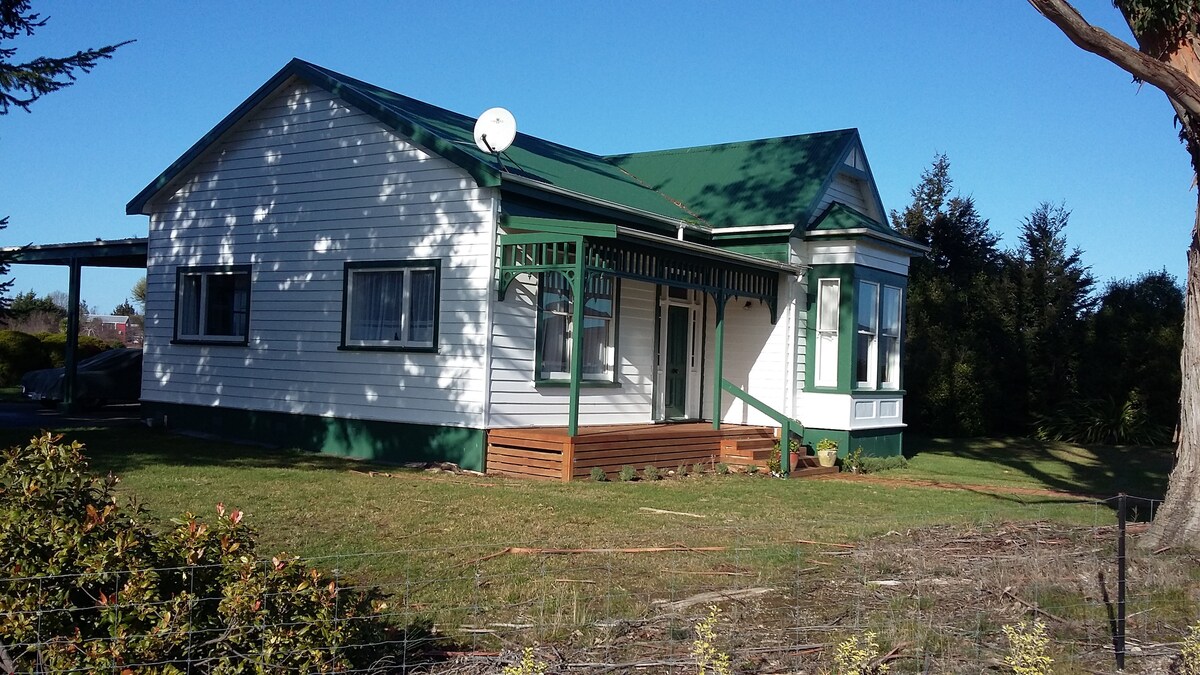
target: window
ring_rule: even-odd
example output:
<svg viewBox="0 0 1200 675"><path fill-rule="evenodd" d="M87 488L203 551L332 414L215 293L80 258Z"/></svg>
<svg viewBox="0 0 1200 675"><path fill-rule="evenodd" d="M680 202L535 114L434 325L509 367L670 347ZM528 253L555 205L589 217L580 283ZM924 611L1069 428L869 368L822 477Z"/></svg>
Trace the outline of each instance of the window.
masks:
<svg viewBox="0 0 1200 675"><path fill-rule="evenodd" d="M438 334L440 260L394 262L347 263L345 270L344 312L342 349L375 349L417 351L436 351Z"/></svg>
<svg viewBox="0 0 1200 675"><path fill-rule="evenodd" d="M210 267L179 268L177 272L177 287L175 315L175 340L179 342L203 342L247 344L250 304L250 272L248 266Z"/></svg>
<svg viewBox="0 0 1200 675"><path fill-rule="evenodd" d="M840 279L821 279L818 283L816 342L816 370L814 382L817 386L837 387L838 335L839 331Z"/></svg>
<svg viewBox="0 0 1200 675"><path fill-rule="evenodd" d="M537 344L538 364L537 380L566 380L570 378L572 327L572 313L571 284L564 274L556 272L542 273L539 285ZM586 279L584 293L581 379L586 380L615 381L615 327L617 282L614 278L602 275L589 275Z"/></svg>
<svg viewBox="0 0 1200 675"><path fill-rule="evenodd" d="M884 286L882 299L880 348L882 353L881 365L882 369L881 378L883 388L892 389L899 389L900 357L901 304L902 293L900 288L888 286Z"/></svg>
<svg viewBox="0 0 1200 675"><path fill-rule="evenodd" d="M857 312L856 381L858 386L872 388L876 387L878 366L879 285L871 282L860 281L858 285Z"/></svg>

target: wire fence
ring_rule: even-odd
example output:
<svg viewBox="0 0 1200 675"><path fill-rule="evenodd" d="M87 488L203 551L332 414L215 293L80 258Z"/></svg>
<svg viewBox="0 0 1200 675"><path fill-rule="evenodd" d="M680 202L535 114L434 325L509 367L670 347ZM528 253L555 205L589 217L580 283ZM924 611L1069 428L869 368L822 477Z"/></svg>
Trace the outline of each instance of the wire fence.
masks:
<svg viewBox="0 0 1200 675"><path fill-rule="evenodd" d="M136 571L76 569L62 574L0 577L0 672L85 672L53 666L62 652L112 655L112 672L365 672L492 673L518 665L525 648L534 648L533 659L555 673L697 672L697 626L715 615L713 647L730 657L734 673L836 672L835 645L872 634L878 646L870 658L896 672L954 673L1002 670L1010 650L1002 627L1036 619L1046 625L1056 672L1116 672L1121 655L1126 672L1169 673L1188 627L1200 620L1200 560L1189 550L1149 550L1138 543L1156 504L1153 500L1130 498L1128 527L1118 525L1117 497L1109 500L1030 503L1019 520L996 521L988 510L957 515L953 524L923 525L930 519L913 512L911 527L844 542L801 539L804 530L784 523L768 531L701 523L692 513L657 511L675 537L589 549L556 546L554 542L506 542L285 558L250 558L227 566L192 565ZM246 585L286 569L296 571L287 584ZM338 664L304 656L323 650L346 656ZM134 594L148 583L173 588L176 593ZM197 594L198 587L226 589L222 593ZM1122 528L1130 540L1118 558Z"/></svg>

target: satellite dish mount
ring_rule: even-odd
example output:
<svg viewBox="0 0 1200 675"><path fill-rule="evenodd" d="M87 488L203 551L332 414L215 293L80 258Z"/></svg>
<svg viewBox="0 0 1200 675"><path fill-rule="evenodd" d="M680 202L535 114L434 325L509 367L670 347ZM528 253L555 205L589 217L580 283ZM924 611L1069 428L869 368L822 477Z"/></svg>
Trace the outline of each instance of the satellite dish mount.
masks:
<svg viewBox="0 0 1200 675"><path fill-rule="evenodd" d="M473 137L478 148L482 151L496 156L501 168L505 170L500 155L511 146L516 134L516 121L511 112L501 107L494 107L487 110L479 116L474 127Z"/></svg>

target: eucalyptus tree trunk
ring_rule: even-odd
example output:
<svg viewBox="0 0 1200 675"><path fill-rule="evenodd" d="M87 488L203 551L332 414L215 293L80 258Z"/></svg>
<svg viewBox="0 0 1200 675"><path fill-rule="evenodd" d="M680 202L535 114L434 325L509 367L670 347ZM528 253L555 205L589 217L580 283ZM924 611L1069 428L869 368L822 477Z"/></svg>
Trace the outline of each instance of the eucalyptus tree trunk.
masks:
<svg viewBox="0 0 1200 675"><path fill-rule="evenodd" d="M1195 33L1200 25L1200 4L1194 0L1184 3L1162 3L1143 0L1116 0L1116 4L1129 24L1138 44L1137 48L1088 23L1067 0L1028 0L1030 4L1060 29L1076 46L1105 58L1140 80L1156 86L1166 94L1178 117L1181 140L1186 144L1194 170L1200 176L1200 40ZM1182 371L1181 404L1175 466L1171 474L1165 503L1157 512L1153 525L1143 541L1148 546L1183 546L1200 547L1200 199L1198 195L1197 209L1187 253L1187 271L1181 366ZM1130 12L1138 12L1137 22Z"/></svg>

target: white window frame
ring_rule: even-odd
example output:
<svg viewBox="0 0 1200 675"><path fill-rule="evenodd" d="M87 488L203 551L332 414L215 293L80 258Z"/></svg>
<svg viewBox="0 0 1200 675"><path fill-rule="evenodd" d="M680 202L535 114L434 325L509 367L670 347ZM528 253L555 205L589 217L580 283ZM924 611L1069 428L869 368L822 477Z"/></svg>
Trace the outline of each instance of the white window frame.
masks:
<svg viewBox="0 0 1200 675"><path fill-rule="evenodd" d="M880 314L880 304L881 288L879 283L859 279L855 302L855 378L857 388L875 389L878 385L878 381ZM873 303L866 314L870 318L871 324L864 328L861 321L864 311L863 304L869 297ZM859 378L859 361L865 358L866 370L865 379ZM863 349L863 337L867 338L865 353L860 353Z"/></svg>
<svg viewBox="0 0 1200 675"><path fill-rule="evenodd" d="M885 285L882 291L880 306L880 336L890 341L882 356L886 363L886 373L889 377L881 382L881 388L894 390L900 388L900 356L904 294L903 288ZM889 292L894 292L896 296L894 324L894 333L890 332L888 318L883 315L887 304L884 300Z"/></svg>
<svg viewBox="0 0 1200 675"><path fill-rule="evenodd" d="M344 311L342 349L354 350L437 351L440 319L440 260L426 260L346 263L343 298ZM356 278L373 273L401 273L403 277L403 287L398 309L399 314L398 328L394 338L386 339L363 339L353 337L355 304ZM413 275L418 272L433 272L432 294L432 333L429 340L414 340L409 336L413 314Z"/></svg>
<svg viewBox="0 0 1200 675"><path fill-rule="evenodd" d="M175 311L175 330L174 341L183 343L194 342L229 344L246 344L248 340L250 317L251 275L249 266L244 265L236 266L184 267L177 268L177 281ZM240 333L229 335L213 334L208 331L209 307L212 298L210 291L210 281L217 277L241 277L245 279L245 309L240 312L246 314ZM195 318L196 332L185 332L186 322L182 315L188 304L188 291L192 286L187 279L199 279L199 294L195 306L199 316ZM234 309L235 315L239 311Z"/></svg>
<svg viewBox="0 0 1200 675"><path fill-rule="evenodd" d="M841 280L837 278L818 278L817 295L817 312L815 332L816 336L814 386L829 387L836 387L838 383L838 364L840 316L840 288ZM835 305L831 314L825 311L827 301ZM821 291L827 287L833 288L832 295L828 297ZM832 325L825 325L822 320L827 316L832 316Z"/></svg>

